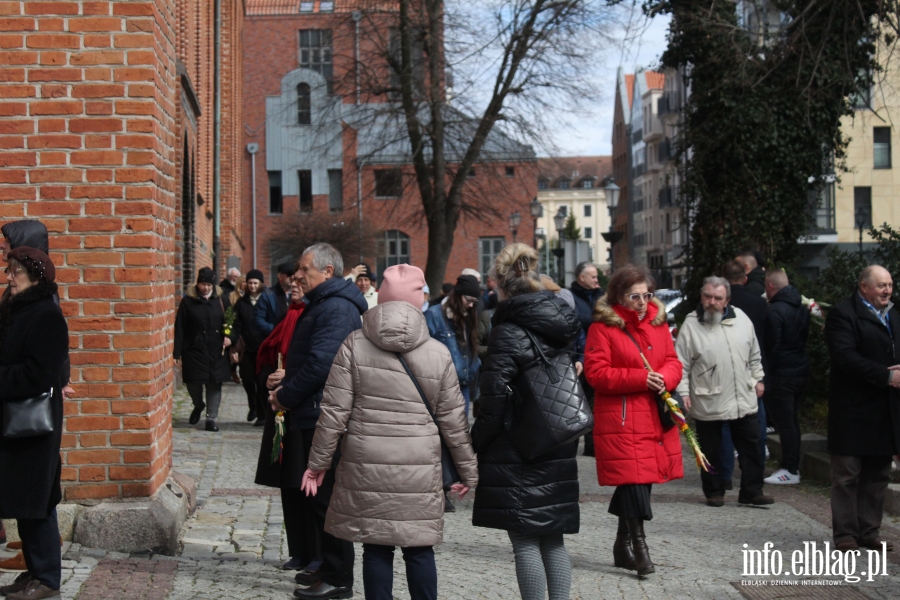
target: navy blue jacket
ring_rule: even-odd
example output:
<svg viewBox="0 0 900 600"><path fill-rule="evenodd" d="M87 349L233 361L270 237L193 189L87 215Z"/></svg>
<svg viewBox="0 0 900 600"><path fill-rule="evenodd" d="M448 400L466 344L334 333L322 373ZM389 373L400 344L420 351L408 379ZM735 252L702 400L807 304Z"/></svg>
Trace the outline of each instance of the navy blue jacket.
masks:
<svg viewBox="0 0 900 600"><path fill-rule="evenodd" d="M266 338L285 315L287 310L287 302L282 301L275 295L279 293L284 294L278 287L268 287L261 295L254 308L254 314L253 321L257 331L261 334L263 340Z"/></svg>
<svg viewBox="0 0 900 600"><path fill-rule="evenodd" d="M809 373L809 359L806 348L810 321L809 309L802 304L802 296L794 286L788 285L773 296L768 307L768 314L765 337L768 362L765 368L767 376L794 377L806 377Z"/></svg>
<svg viewBox="0 0 900 600"><path fill-rule="evenodd" d="M570 289L573 295L575 302L575 309L581 324L582 332L575 341L576 360L583 363L583 357L587 331L593 322L592 311L598 300L605 294L603 288L589 289L583 287L576 281L571 284Z"/></svg>
<svg viewBox="0 0 900 600"><path fill-rule="evenodd" d="M278 396L279 403L291 411L291 430L315 428L319 416L324 387L337 351L350 333L361 328L361 315L369 308L366 300L353 282L337 277L333 277L320 284L308 293L305 298L307 306L295 328L286 358L284 378Z"/></svg>

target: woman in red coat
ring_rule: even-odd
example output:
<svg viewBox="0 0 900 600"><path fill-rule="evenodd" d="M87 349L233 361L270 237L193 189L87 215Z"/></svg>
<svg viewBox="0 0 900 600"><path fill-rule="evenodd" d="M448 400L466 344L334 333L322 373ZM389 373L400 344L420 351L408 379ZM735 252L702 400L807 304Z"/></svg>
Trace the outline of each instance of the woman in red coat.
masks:
<svg viewBox="0 0 900 600"><path fill-rule="evenodd" d="M614 565L636 571L641 577L655 571L645 540L643 521L651 519L650 492L652 483L662 483L684 477L678 427L662 428L655 396L664 389L674 390L682 377L682 365L677 356L667 324L664 305L653 297L654 280L645 268L627 265L616 270L610 281L606 295L597 302L593 312L594 322L588 331L585 354L585 374L588 382L595 390L594 418L594 438L599 484L606 486L617 486L608 511L619 517L617 537L613 547ZM653 369L649 372L640 356L642 352Z"/></svg>

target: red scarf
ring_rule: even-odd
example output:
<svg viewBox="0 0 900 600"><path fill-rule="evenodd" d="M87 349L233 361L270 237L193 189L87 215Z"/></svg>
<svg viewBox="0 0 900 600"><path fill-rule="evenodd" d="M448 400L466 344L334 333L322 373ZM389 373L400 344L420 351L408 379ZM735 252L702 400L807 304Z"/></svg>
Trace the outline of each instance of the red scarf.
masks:
<svg viewBox="0 0 900 600"><path fill-rule="evenodd" d="M297 321L306 307L304 302L290 304L286 315L261 344L257 356L256 370L258 374L265 367L269 366L273 367L277 366L277 354L281 354L283 361L286 357Z"/></svg>

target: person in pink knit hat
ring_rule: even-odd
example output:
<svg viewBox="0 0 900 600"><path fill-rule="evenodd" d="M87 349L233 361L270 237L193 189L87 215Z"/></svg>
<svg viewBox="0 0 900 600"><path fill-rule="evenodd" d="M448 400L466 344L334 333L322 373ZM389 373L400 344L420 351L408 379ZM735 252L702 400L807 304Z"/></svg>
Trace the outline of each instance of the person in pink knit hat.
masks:
<svg viewBox="0 0 900 600"><path fill-rule="evenodd" d="M447 445L461 481L447 483L462 498L477 482L477 466L464 412L464 402L449 349L431 337L421 308L424 298L425 279L420 269L404 264L386 268L377 306L367 311L361 330L349 334L338 352L328 378L302 488L308 494L315 495L340 446L341 457L324 529L339 539L362 543L364 589L366 598L392 598L394 548L400 546L404 555L411 598L437 598L437 578L433 546L442 542L444 506L441 440ZM316 597L299 590L294 595L301 597Z"/></svg>

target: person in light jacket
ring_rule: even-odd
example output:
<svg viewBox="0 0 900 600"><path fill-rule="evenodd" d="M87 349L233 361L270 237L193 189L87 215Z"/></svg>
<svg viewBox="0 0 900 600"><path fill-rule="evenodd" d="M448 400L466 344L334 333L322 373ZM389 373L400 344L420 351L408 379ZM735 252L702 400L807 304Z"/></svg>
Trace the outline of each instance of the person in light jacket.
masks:
<svg viewBox="0 0 900 600"><path fill-rule="evenodd" d="M730 284L725 278L707 277L701 290L701 306L687 316L679 332L675 347L683 368L682 379L677 389L690 413L696 420L696 431L701 448L713 465L712 472L701 471L702 488L709 506L720 507L724 505L725 484L721 477L721 457L722 423L729 424L741 467L741 484L738 500L741 504L765 505L775 503L772 498L763 494L764 465L759 450L758 398L764 394L764 374L759 346L752 323L743 311L729 304Z"/></svg>
<svg viewBox="0 0 900 600"><path fill-rule="evenodd" d="M578 442L573 442L530 461L526 460L513 443L505 427L508 411L512 409L509 390L521 369L538 358L538 351L527 332L533 335L545 356L552 360L565 353L575 353L574 343L581 329L578 315L564 300L545 290L537 272L539 254L527 245L519 243L506 246L498 255L491 274L498 283L500 300L493 318L493 326L480 383L480 408L472 432L473 444L479 459L479 486L474 503L473 526L507 530L515 555L516 575L523 600L543 600L548 592L551 600L569 599L572 567L562 535L578 533L580 524L579 491L576 457Z"/></svg>
<svg viewBox="0 0 900 600"><path fill-rule="evenodd" d="M464 403L450 352L439 342L431 338L421 310L425 281L421 269L403 264L386 268L378 305L366 312L362 329L349 334L337 354L326 384L304 484L314 493L330 466L340 443L342 455L324 529L338 538L363 544L363 573L365 596L368 600L391 600L392 594L393 559L395 547L400 546L405 559L410 596L415 599L437 599L437 578L433 546L442 542L444 503L441 461L441 438L446 442L462 480L452 488L462 496L477 483L477 468L465 417ZM433 420L411 377L407 374L398 354L402 355L436 415Z"/></svg>

